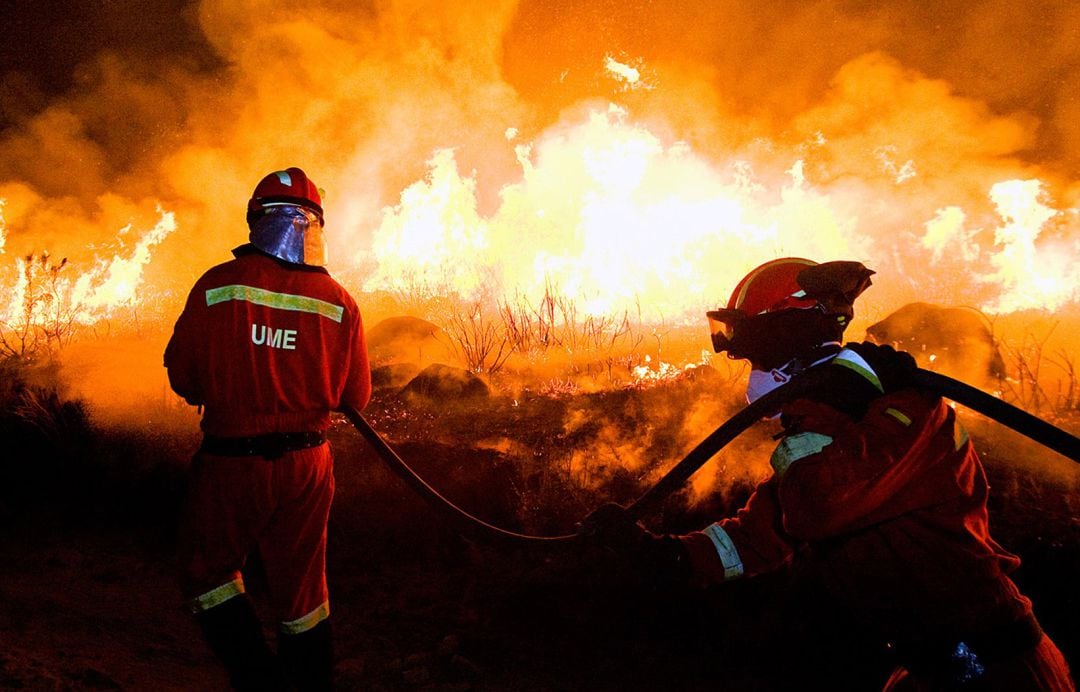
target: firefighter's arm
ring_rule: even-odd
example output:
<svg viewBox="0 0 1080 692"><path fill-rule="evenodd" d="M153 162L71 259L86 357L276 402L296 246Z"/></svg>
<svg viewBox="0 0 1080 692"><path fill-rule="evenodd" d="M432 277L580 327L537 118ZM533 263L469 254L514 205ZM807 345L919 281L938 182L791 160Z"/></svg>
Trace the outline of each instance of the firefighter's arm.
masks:
<svg viewBox="0 0 1080 692"><path fill-rule="evenodd" d="M683 535L655 534L647 530L624 508L616 504L607 504L590 514L582 524L579 534L589 542L600 545L634 564L636 569L655 581L670 585L692 585L702 587L745 575L751 575L772 570L786 562L792 554L792 545L781 531L775 484L771 479L760 484L746 504L735 516L713 524L701 531Z"/></svg>
<svg viewBox="0 0 1080 692"><path fill-rule="evenodd" d="M201 296L203 292L193 289L180 316L175 324L173 333L164 352L164 362L171 388L191 405L200 405L204 404L199 382L199 365L203 350L203 342L199 337L203 332L198 315L199 305L195 298L197 293Z"/></svg>
<svg viewBox="0 0 1080 692"><path fill-rule="evenodd" d="M742 576L749 576L774 570L789 560L793 552L792 542L781 527L776 478L772 476L757 487L744 507L733 516L712 524L701 531L678 537L686 550L691 567L692 579L700 585L714 584Z"/></svg>
<svg viewBox="0 0 1080 692"><path fill-rule="evenodd" d="M342 406L350 407L361 412L369 402L372 390L369 358L367 349L362 317L354 303L352 307L355 318L350 325L349 346L349 368L346 378L345 386L341 399Z"/></svg>

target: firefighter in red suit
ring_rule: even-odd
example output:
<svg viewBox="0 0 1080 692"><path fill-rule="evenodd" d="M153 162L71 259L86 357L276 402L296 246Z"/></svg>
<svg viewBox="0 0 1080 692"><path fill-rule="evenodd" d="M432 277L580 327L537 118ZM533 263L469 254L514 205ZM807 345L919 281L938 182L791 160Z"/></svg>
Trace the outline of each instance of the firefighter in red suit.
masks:
<svg viewBox="0 0 1080 692"><path fill-rule="evenodd" d="M989 535L986 504L988 487L982 464L954 412L940 397L909 386L915 363L909 354L869 343L841 345L842 333L852 317L854 299L869 286L872 272L856 262L817 262L786 257L755 268L736 287L726 308L708 312L715 349L752 364L747 398L752 401L814 365L831 368L834 376L817 391L782 407L780 440L771 457L772 474L757 486L745 506L734 515L688 535L656 536L632 521L622 507L612 504L600 508L584 522L583 533L640 563L670 583L708 585L767 572L797 560L874 635L896 652L897 666L885 687L889 690L989 689L998 690L1074 690L1067 663L1033 616L1032 605L1008 576L1020 563Z"/></svg>
<svg viewBox="0 0 1080 692"><path fill-rule="evenodd" d="M172 388L189 403L202 408L203 442L193 461L178 542L182 589L211 649L222 660L236 689L330 689L332 676L332 648L325 564L326 529L334 488L331 452L325 438L331 411L348 406L361 411L371 396L370 374L361 316L355 301L327 272L320 191L300 168L290 168L269 174L259 182L248 205L249 243L234 249L234 258L207 271L194 285L163 356ZM278 622L277 655L270 650L240 572L254 551L261 555L271 607Z"/></svg>

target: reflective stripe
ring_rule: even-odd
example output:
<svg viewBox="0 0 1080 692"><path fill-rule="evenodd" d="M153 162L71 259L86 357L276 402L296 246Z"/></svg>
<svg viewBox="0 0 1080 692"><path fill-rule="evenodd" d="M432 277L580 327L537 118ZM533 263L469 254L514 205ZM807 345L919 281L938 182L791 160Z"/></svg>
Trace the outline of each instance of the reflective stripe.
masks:
<svg viewBox="0 0 1080 692"><path fill-rule="evenodd" d="M857 353L849 349L844 349L833 359L832 363L849 369L857 373L869 381L878 391L885 392L879 378L870 365Z"/></svg>
<svg viewBox="0 0 1080 692"><path fill-rule="evenodd" d="M189 601L188 605L192 613L196 614L202 612L219 605L238 595L245 593L245 588L242 579L238 577L232 581L217 587Z"/></svg>
<svg viewBox="0 0 1080 692"><path fill-rule="evenodd" d="M774 451L770 459L770 463L777 475L781 477L785 474L791 464L801 459L818 453L832 442L833 438L827 435L811 432L804 432L785 437Z"/></svg>
<svg viewBox="0 0 1080 692"><path fill-rule="evenodd" d="M959 421L954 421L954 446L955 450L958 450L968 442L969 438L968 432L966 430Z"/></svg>
<svg viewBox="0 0 1080 692"><path fill-rule="evenodd" d="M885 413L890 415L893 417L905 426L910 426L912 422L910 418L900 411L890 407L885 409Z"/></svg>
<svg viewBox="0 0 1080 692"><path fill-rule="evenodd" d="M328 601L322 603L314 610L309 613L291 621L286 621L281 623L281 631L286 634L299 634L307 631L313 628L321 622L329 617Z"/></svg>
<svg viewBox="0 0 1080 692"><path fill-rule="evenodd" d="M735 545L727 532L718 524L713 523L703 531L711 540L718 554L724 569L724 575L725 579L735 578L744 574L744 568L741 558Z"/></svg>
<svg viewBox="0 0 1080 692"><path fill-rule="evenodd" d="M337 322L342 322L344 307L306 296L274 292L254 287L242 285L229 285L206 290L206 305L210 306L232 300L244 301L271 308L317 314Z"/></svg>

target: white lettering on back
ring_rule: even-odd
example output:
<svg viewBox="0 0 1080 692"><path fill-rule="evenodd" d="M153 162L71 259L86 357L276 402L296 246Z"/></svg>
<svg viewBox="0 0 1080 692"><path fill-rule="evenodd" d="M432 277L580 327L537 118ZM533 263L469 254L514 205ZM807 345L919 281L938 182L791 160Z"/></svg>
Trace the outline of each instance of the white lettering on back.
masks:
<svg viewBox="0 0 1080 692"><path fill-rule="evenodd" d="M264 325L252 324L251 339L253 344L258 345L266 345L272 348L276 348L286 350L296 350L296 342L297 330L287 329L276 329L268 327Z"/></svg>

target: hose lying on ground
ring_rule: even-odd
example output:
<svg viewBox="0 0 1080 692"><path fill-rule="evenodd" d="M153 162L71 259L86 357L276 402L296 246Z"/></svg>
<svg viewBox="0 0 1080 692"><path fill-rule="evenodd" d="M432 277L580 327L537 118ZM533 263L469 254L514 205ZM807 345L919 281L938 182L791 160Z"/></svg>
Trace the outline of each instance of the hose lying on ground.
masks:
<svg viewBox="0 0 1080 692"><path fill-rule="evenodd" d="M627 509L634 518L640 518L657 508L673 492L677 490L705 463L751 425L774 414L786 403L821 385L832 371L820 366L808 370L742 409L703 440ZM954 401L986 416L1079 463L1080 459L1080 439L1016 407L955 379L919 368L914 375L915 385ZM518 533L495 526L468 513L443 496L419 476L385 441L355 409L347 408L343 412L388 466L428 503L464 533L482 539L517 542L556 543L576 538L576 534L541 536Z"/></svg>
<svg viewBox="0 0 1080 692"><path fill-rule="evenodd" d="M501 541L530 541L551 542L568 540L576 537L574 534L555 536L537 536L518 533L493 525L467 512L443 496L412 469L371 426L357 410L347 407L342 411L354 426L375 450L391 470L406 482L408 486L437 511L450 521L464 533L480 538Z"/></svg>

